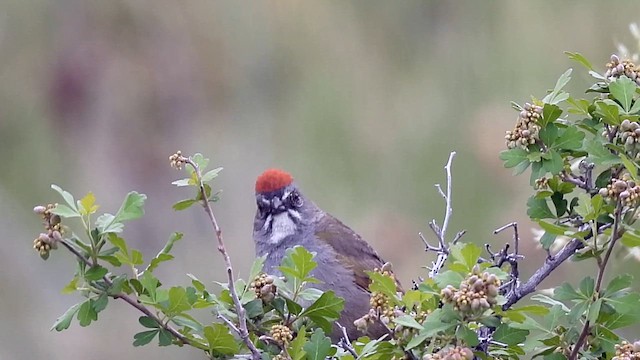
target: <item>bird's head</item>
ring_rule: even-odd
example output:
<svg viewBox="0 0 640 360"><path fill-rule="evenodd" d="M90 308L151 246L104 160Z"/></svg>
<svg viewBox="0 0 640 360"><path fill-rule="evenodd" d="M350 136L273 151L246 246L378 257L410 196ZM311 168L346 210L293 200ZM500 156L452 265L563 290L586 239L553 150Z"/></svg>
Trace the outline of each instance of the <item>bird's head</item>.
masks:
<svg viewBox="0 0 640 360"><path fill-rule="evenodd" d="M254 233L262 236L256 237L256 241L265 241L272 244L277 244L287 237L300 232L303 225L308 222L313 215L315 207L312 203L307 201L298 189L289 173L278 169L268 169L257 178L255 187L257 210L254 225Z"/></svg>

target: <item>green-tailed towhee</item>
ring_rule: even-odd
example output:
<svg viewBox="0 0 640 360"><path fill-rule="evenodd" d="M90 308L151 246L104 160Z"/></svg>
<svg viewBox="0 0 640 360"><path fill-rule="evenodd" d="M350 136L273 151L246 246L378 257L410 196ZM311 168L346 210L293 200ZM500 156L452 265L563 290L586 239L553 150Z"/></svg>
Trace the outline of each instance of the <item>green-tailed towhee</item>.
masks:
<svg viewBox="0 0 640 360"><path fill-rule="evenodd" d="M347 334L351 340L363 335L377 338L386 333L386 329L379 323L371 324L363 334L354 324L355 320L369 313L370 306L369 277L365 272L383 268L384 262L367 242L351 229L334 217L323 211L301 193L290 174L277 169L268 169L257 178L255 187L257 206L253 236L255 243L257 256L266 256L264 271L270 274L279 274L278 267L287 249L299 245L314 253L317 266L311 274L323 283L310 285L323 291L332 290L345 300L345 305L338 322L347 329ZM343 335L335 324L331 337L335 342Z"/></svg>

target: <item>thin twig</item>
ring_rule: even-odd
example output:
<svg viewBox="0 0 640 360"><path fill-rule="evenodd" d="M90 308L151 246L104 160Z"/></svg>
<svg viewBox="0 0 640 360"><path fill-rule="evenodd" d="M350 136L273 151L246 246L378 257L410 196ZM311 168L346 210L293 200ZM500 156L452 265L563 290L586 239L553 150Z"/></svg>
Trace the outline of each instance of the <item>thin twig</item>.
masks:
<svg viewBox="0 0 640 360"><path fill-rule="evenodd" d="M219 226L211 208L202 179L202 174L198 164L194 162L191 158L182 158L183 161L193 167L197 178L199 182L199 190L202 204L216 235L218 243L218 250L223 257L225 263L228 280L228 286L230 294L234 303L238 319L239 326L235 329L242 340L251 352L254 360L259 360L263 357L260 352L250 338L247 326L245 310L241 303L235 288L233 270L230 257L224 244L221 228Z"/></svg>
<svg viewBox="0 0 640 360"><path fill-rule="evenodd" d="M445 167L447 181L446 192L442 190L440 184L435 185L439 193L445 200L445 213L442 225L440 228L433 219L429 224L429 226L435 234L438 240L438 247L434 247L428 244L421 233L420 236L425 244L427 251L431 250L437 252L437 258L432 264L432 266L429 272L429 277L432 278L436 276L444 265L449 255L449 246L446 241L446 234L452 213L452 181L451 168L453 159L457 153L455 151L450 153L447 163ZM457 233L452 242L454 245L466 232L462 231Z"/></svg>
<svg viewBox="0 0 640 360"><path fill-rule="evenodd" d="M120 299L126 302L138 310L158 324L162 328L167 331L183 344L192 346L204 350L208 350L191 341L168 324L165 323L154 314L145 306L136 300L126 294L121 292L110 296L115 299ZM65 239L59 242L78 258L88 266L92 266L92 262L84 256L71 244ZM108 286L112 286L113 282L106 275L102 278Z"/></svg>
<svg viewBox="0 0 640 360"><path fill-rule="evenodd" d="M346 328L339 323L336 323L337 325L340 329L343 335L338 344L341 348L348 352L356 359L358 358L358 355L353 346L352 346L347 333Z"/></svg>
<svg viewBox="0 0 640 360"><path fill-rule="evenodd" d="M595 298L592 300L596 300L599 296L606 268L611 254L616 243L619 238L618 233L622 215L623 205L622 201L618 198L614 215L614 219L612 232L608 247L604 257L599 265L599 269L594 289L594 294ZM578 339L574 345L574 347L569 357L569 360L576 360L578 357L578 353L590 331L590 321L586 319L582 330Z"/></svg>

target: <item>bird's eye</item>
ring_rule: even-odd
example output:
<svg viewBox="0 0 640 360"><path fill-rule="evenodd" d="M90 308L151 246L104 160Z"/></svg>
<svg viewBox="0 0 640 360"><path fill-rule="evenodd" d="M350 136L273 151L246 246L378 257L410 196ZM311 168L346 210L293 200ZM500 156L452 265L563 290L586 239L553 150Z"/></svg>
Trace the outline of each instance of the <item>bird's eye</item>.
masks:
<svg viewBox="0 0 640 360"><path fill-rule="evenodd" d="M301 197L298 193L294 191L289 195L288 200L292 207L300 207L303 205L303 201Z"/></svg>

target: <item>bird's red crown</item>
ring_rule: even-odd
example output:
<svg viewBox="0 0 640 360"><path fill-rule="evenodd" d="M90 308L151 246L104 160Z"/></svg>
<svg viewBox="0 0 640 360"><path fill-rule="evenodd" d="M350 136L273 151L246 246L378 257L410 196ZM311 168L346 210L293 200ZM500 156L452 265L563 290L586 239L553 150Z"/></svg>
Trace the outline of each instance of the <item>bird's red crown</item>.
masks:
<svg viewBox="0 0 640 360"><path fill-rule="evenodd" d="M257 178L255 187L255 191L259 193L266 193L274 191L282 188L292 183L293 177L288 173L284 171L277 169L267 169Z"/></svg>

